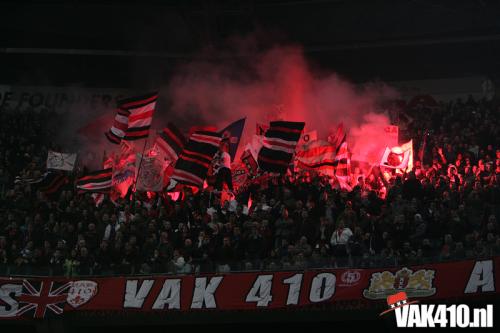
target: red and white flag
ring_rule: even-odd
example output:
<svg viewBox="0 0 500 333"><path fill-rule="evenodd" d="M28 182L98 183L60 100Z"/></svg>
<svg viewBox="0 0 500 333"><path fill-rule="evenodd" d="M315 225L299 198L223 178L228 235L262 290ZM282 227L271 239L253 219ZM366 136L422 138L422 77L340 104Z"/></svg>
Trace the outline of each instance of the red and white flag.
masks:
<svg viewBox="0 0 500 333"><path fill-rule="evenodd" d="M303 133L300 138L297 146L300 147L310 143L317 140L318 139L316 130L305 133Z"/></svg>
<svg viewBox="0 0 500 333"><path fill-rule="evenodd" d="M300 169L313 170L325 175L333 176L335 172L335 165L336 147L326 141L321 140L317 140L301 147L303 148L296 152L296 167Z"/></svg>
<svg viewBox="0 0 500 333"><path fill-rule="evenodd" d="M413 150L412 139L410 141L404 144L390 148L386 147L380 163L380 166L393 169L400 169L411 170L413 167Z"/></svg>
<svg viewBox="0 0 500 333"><path fill-rule="evenodd" d="M234 164L231 168L232 177L232 181L234 189L237 190L245 184L248 178L248 174L249 172L246 166L242 163L237 163L239 164Z"/></svg>
<svg viewBox="0 0 500 333"><path fill-rule="evenodd" d="M112 127L105 134L107 138L110 142L115 144L119 144L124 137L126 132L128 128L128 111L117 108L116 113Z"/></svg>
<svg viewBox="0 0 500 333"><path fill-rule="evenodd" d="M81 192L107 192L110 190L112 182L112 171L111 167L106 169L91 172L82 177L78 178L76 182L76 188Z"/></svg>
<svg viewBox="0 0 500 333"><path fill-rule="evenodd" d="M106 136L111 143L118 144L123 140L138 140L148 137L153 115L156 107L156 102L159 94L155 92L144 96L128 98L118 102L115 118L112 126L109 131L105 133Z"/></svg>
<svg viewBox="0 0 500 333"><path fill-rule="evenodd" d="M128 118L128 127L125 135L124 140L139 140L148 137L155 109L158 96L156 92L145 96L132 98L132 99L122 102L122 108L128 110L129 113Z"/></svg>
<svg viewBox="0 0 500 333"><path fill-rule="evenodd" d="M331 132L327 139L327 141L333 145L334 147L338 147L342 141L343 137L345 136L344 127L343 123L341 122L337 127L335 131Z"/></svg>
<svg viewBox="0 0 500 333"><path fill-rule="evenodd" d="M351 190L351 186L349 184L351 173L351 168L350 155L347 144L345 135L336 153L334 164L335 166L335 175L338 181L340 186L342 189Z"/></svg>
<svg viewBox="0 0 500 333"><path fill-rule="evenodd" d="M155 140L154 146L165 159L170 161L171 163L175 163L182 151L187 141L184 136L173 124L169 123L166 128L165 128L160 132Z"/></svg>
<svg viewBox="0 0 500 333"><path fill-rule="evenodd" d="M251 151L252 148L247 145L247 147L241 156L241 160L249 172L250 174L255 175L257 174L258 166L257 161L254 155ZM255 155L258 156L258 152L259 151L255 152Z"/></svg>
<svg viewBox="0 0 500 333"><path fill-rule="evenodd" d="M112 181L111 188L112 196L116 196L114 195L118 193L121 198L125 197L129 189L133 184L136 178L136 162L137 158L135 152L127 155L122 154L115 159L112 175Z"/></svg>
<svg viewBox="0 0 500 333"><path fill-rule="evenodd" d="M91 196L93 199L95 203L95 206L98 207L103 203L105 194L103 193L92 193Z"/></svg>

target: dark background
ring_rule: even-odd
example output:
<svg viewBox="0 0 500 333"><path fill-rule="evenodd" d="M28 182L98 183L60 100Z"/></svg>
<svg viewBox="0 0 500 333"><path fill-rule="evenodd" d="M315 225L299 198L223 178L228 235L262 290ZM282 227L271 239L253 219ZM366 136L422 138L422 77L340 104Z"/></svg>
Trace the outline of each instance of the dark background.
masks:
<svg viewBox="0 0 500 333"><path fill-rule="evenodd" d="M167 81L172 70L182 63L201 56L201 49L212 49L211 57L247 57L245 53L227 49L228 38L254 36L258 50L278 44L295 44L303 46L307 59L316 66L333 70L356 83L379 78L386 81L487 75L494 79L500 75L500 1L476 0L387 0L270 0L226 1L210 0L147 0L139 1L107 0L41 1L9 0L0 3L0 84L45 85L61 85L76 84L92 87L120 87L127 88L153 86Z"/></svg>

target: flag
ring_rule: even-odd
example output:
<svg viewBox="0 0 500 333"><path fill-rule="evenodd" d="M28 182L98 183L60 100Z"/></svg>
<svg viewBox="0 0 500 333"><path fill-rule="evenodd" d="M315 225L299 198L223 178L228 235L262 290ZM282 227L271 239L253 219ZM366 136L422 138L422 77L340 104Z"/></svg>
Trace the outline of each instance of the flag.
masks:
<svg viewBox="0 0 500 333"><path fill-rule="evenodd" d="M239 190L237 189L242 186L246 183L248 176L248 171L244 164L239 164L234 166L231 169L233 186L235 190Z"/></svg>
<svg viewBox="0 0 500 333"><path fill-rule="evenodd" d="M332 176L334 175L335 167L335 159L337 148L327 141L317 140L309 143L297 151L296 157L297 167L303 169L310 170L314 170L322 174Z"/></svg>
<svg viewBox="0 0 500 333"><path fill-rule="evenodd" d="M339 183L341 188L344 189L351 190L349 183L351 173L350 162L350 158L347 144L345 135L337 149L334 163L335 169L335 175Z"/></svg>
<svg viewBox="0 0 500 333"><path fill-rule="evenodd" d="M312 131L305 133L302 134L298 143L298 145L299 147L305 145L309 143L317 140L317 131L315 130L313 131Z"/></svg>
<svg viewBox="0 0 500 333"><path fill-rule="evenodd" d="M136 97L121 101L121 108L128 111L128 127L125 133L125 137L122 139L131 141L146 138L149 136L149 132L159 93L155 92L144 96Z"/></svg>
<svg viewBox="0 0 500 333"><path fill-rule="evenodd" d="M14 181L15 184L26 185L30 185L38 190L47 194L51 194L56 192L70 180L68 178L63 171L58 171L50 170L39 176L30 178L17 176Z"/></svg>
<svg viewBox="0 0 500 333"><path fill-rule="evenodd" d="M163 180L164 170L163 163L155 156L142 156L142 163L140 158L137 158L137 173L136 189L139 191L143 191L158 192L162 190L163 186Z"/></svg>
<svg viewBox="0 0 500 333"><path fill-rule="evenodd" d="M77 156L76 152L75 154L62 153L51 151L49 149L47 160L47 169L55 169L68 171L72 171L75 166Z"/></svg>
<svg viewBox="0 0 500 333"><path fill-rule="evenodd" d="M258 123L256 125L256 132L255 134L259 136L263 136L269 128L269 125Z"/></svg>
<svg viewBox="0 0 500 333"><path fill-rule="evenodd" d="M154 145L155 149L159 151L160 154L173 163L177 160L179 155L182 151L186 143L186 140L183 134L172 124L168 123L166 128L163 129L158 135L155 141Z"/></svg>
<svg viewBox="0 0 500 333"><path fill-rule="evenodd" d="M112 127L104 134L110 142L114 144L119 144L124 137L126 132L128 128L128 118L129 112L119 107L116 109L116 113Z"/></svg>
<svg viewBox="0 0 500 333"><path fill-rule="evenodd" d="M208 169L215 155L219 148L221 137L219 133L213 132L202 131L193 133L176 163L174 169L171 179L175 180L180 183L196 186L202 186L207 174Z"/></svg>
<svg viewBox="0 0 500 333"><path fill-rule="evenodd" d="M116 192L121 198L125 197L131 185L134 183L136 174L136 162L137 158L135 153L129 152L120 154L115 160L112 175L112 181L111 186L112 194L113 198Z"/></svg>
<svg viewBox="0 0 500 333"><path fill-rule="evenodd" d="M247 148L243 153L241 156L241 160L251 174L254 175L257 173L258 166L257 162L249 148Z"/></svg>
<svg viewBox="0 0 500 333"><path fill-rule="evenodd" d="M331 143L334 147L338 147L341 143L344 136L345 136L344 127L343 123L341 122L337 127L337 129L332 133L328 136L327 141Z"/></svg>
<svg viewBox="0 0 500 333"><path fill-rule="evenodd" d="M109 131L105 133L106 136L111 143L118 144L123 140L136 140L145 138L149 135L149 131L156 105L158 95L156 92L143 96L130 98L118 101L114 122Z"/></svg>
<svg viewBox="0 0 500 333"><path fill-rule="evenodd" d="M34 318L43 318L50 314L61 315L64 310L64 306L68 297L68 293L72 285L72 282L59 283L54 281L44 280L33 282L24 279L21 294L18 298L20 305L16 312L16 316L32 314Z"/></svg>
<svg viewBox="0 0 500 333"><path fill-rule="evenodd" d="M410 141L400 146L396 146L391 148L386 147L380 163L380 166L393 169L409 169L413 168L413 150L412 139Z"/></svg>
<svg viewBox="0 0 500 333"><path fill-rule="evenodd" d="M113 168L114 162L114 153L113 153L109 156L106 155L106 152L104 152L103 161L103 168L105 169L109 169ZM97 207L99 207L104 201L105 196L104 192L96 192L91 194L91 195L94 200L96 208ZM112 202L116 204L117 197L112 197ZM122 141L121 148L123 147L123 143L126 141ZM106 191L106 193L108 192L112 192L110 191Z"/></svg>
<svg viewBox="0 0 500 333"><path fill-rule="evenodd" d="M275 121L270 123L270 127L266 132L262 142L263 145L259 152L258 159L258 166L264 171L279 173L285 173L291 161L305 124L304 122Z"/></svg>
<svg viewBox="0 0 500 333"><path fill-rule="evenodd" d="M61 171L49 171L46 176L41 182L37 184L38 190L48 195L58 192L61 188L69 182L69 179L65 173Z"/></svg>
<svg viewBox="0 0 500 333"><path fill-rule="evenodd" d="M238 147L244 128L246 118L241 118L243 119L238 120L229 125L220 132L223 139L227 139L229 142L229 153L231 157L231 162L235 158Z"/></svg>
<svg viewBox="0 0 500 333"><path fill-rule="evenodd" d="M112 171L111 167L106 169L91 172L84 176L77 179L76 184L76 188L82 192L86 191L89 192L106 192L110 190L112 181Z"/></svg>
<svg viewBox="0 0 500 333"><path fill-rule="evenodd" d="M413 151L413 142L411 139L410 141L400 146L403 151L409 151L409 157L408 161L407 170L410 171L413 169L414 162Z"/></svg>
<svg viewBox="0 0 500 333"><path fill-rule="evenodd" d="M50 172L44 172L46 173L35 176L31 177L25 176L16 176L14 182L14 184L23 185L28 185L37 184L41 182L46 178L49 173Z"/></svg>
<svg viewBox="0 0 500 333"><path fill-rule="evenodd" d="M97 207L98 207L103 203L105 194L103 193L92 193L91 195L94 200L96 208Z"/></svg>
<svg viewBox="0 0 500 333"><path fill-rule="evenodd" d="M201 126L192 126L189 130L188 137L190 137L196 132L217 132L217 128L215 126L209 125L205 125Z"/></svg>
<svg viewBox="0 0 500 333"><path fill-rule="evenodd" d="M122 141L120 144L120 155L117 157L120 158L126 157L132 154L135 154L135 149L134 145L130 142L126 141ZM115 162L116 161L113 161L113 165ZM116 160L116 155L115 158Z"/></svg>
<svg viewBox="0 0 500 333"><path fill-rule="evenodd" d="M105 169L112 168L114 163L114 154L113 154L110 156L105 158L103 162L103 168Z"/></svg>

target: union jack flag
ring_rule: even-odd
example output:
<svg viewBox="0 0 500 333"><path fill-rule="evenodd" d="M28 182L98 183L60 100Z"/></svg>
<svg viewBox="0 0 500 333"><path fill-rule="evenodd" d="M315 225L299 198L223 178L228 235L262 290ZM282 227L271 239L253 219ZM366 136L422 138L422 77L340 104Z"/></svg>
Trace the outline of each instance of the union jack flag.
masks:
<svg viewBox="0 0 500 333"><path fill-rule="evenodd" d="M31 283L29 280L23 280L23 290L21 296L18 298L21 305L17 312L17 316L32 312L34 318L45 318L48 309L51 313L58 315L63 313L68 293L71 286L71 282L60 284L53 281L40 281Z"/></svg>

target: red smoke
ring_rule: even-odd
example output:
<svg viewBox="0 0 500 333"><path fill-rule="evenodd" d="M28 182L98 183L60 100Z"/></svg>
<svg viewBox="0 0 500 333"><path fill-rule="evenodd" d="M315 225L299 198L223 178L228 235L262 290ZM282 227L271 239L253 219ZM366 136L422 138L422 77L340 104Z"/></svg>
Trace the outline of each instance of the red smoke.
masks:
<svg viewBox="0 0 500 333"><path fill-rule="evenodd" d="M160 90L160 97L165 102L159 102L154 123L156 127L164 126L169 120L187 131L191 126L206 125L214 125L220 129L232 122L243 117L248 117L243 139L240 148L251 140L257 122L264 123L277 119L306 122L305 131L317 130L319 139L326 139L328 134L335 131L338 124L343 122L348 133L348 145L353 149L368 145L375 146L375 151L383 151L385 147L380 137L379 127L390 123L387 115L376 113L379 102L398 97L394 90L381 83L374 83L357 86L330 72L312 71L299 46L276 47L264 52L253 51L247 44L240 48L241 42L237 49L227 55L204 54L196 60L178 67L167 86ZM111 125L114 114L111 108L103 117L95 121L90 138L98 138L99 143L88 141L84 146L99 152L116 148L106 142L103 134Z"/></svg>
<svg viewBox="0 0 500 333"><path fill-rule="evenodd" d="M226 60L218 62L195 61L182 66L173 77L168 88L169 98L172 102L171 115L179 115L185 121L196 119L221 128L242 117L248 117L243 142L248 142L254 133L256 122L266 123L270 120L277 119L306 122L306 131L318 130L319 139L324 139L342 121L349 133L348 140L350 146L367 143L373 145L380 141L377 132L371 128L390 123L388 117L382 114L373 116L379 103L397 96L396 92L385 85L373 83L359 87L339 78L335 73L312 72L304 56L300 47L277 47L263 53L255 52L236 62ZM361 127L366 136L358 135Z"/></svg>

